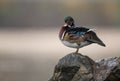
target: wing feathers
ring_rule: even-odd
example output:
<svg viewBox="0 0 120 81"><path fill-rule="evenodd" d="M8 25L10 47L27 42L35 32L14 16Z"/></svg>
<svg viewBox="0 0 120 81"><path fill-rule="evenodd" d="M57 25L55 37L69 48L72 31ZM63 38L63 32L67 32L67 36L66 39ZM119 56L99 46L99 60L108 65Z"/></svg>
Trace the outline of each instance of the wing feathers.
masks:
<svg viewBox="0 0 120 81"><path fill-rule="evenodd" d="M93 31L88 32L90 33L91 37L90 39L86 39L89 41L93 43L96 43L102 46L106 46L97 36Z"/></svg>
<svg viewBox="0 0 120 81"><path fill-rule="evenodd" d="M68 28L64 33L63 31L63 35L61 37L62 39L71 43L75 43L80 44L81 42L85 42L86 41L90 43L96 43L102 46L106 46L105 45L97 36L95 32L92 31L95 29L90 29L82 27L78 27L74 28Z"/></svg>

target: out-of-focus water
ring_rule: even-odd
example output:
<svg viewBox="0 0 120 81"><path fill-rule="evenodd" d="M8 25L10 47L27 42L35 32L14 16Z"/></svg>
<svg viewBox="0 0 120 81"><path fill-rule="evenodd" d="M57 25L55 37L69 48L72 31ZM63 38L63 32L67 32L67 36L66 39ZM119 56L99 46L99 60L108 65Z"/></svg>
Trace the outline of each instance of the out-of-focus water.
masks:
<svg viewBox="0 0 120 81"><path fill-rule="evenodd" d="M58 37L59 29L49 30L45 29L41 30L34 30L30 29L32 30L0 30L0 81L47 81L52 75L54 68L55 64L57 63L59 59L68 54L75 51L75 49L69 48L63 45L60 41ZM93 44L80 49L79 52L83 54L83 55L87 55L93 59L95 60L98 59L102 58L111 57L120 56L119 52L120 44L120 33L120 29L98 29L94 31L97 33L97 34L106 45L108 47L102 47L96 44Z"/></svg>

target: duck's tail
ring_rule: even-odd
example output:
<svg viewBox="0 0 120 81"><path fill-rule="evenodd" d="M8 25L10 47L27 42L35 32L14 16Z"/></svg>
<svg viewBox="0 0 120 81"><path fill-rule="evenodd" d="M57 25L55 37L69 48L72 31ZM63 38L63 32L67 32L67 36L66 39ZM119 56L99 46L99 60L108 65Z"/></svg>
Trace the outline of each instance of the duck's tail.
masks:
<svg viewBox="0 0 120 81"><path fill-rule="evenodd" d="M97 36L93 31L90 31L89 34L90 34L90 38L86 40L90 41L88 42L96 43L100 45L105 47L106 46Z"/></svg>

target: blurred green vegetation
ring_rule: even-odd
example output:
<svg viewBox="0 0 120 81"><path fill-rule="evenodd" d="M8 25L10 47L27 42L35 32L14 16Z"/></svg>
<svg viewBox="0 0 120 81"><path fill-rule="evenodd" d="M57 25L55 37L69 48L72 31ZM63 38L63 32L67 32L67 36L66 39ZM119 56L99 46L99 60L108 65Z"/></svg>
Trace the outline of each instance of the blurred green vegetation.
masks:
<svg viewBox="0 0 120 81"><path fill-rule="evenodd" d="M108 0L104 1L104 0L99 1L91 0L71 0L73 1L65 0L58 1L56 0L50 0L52 1L46 0L38 0L40 1L32 0L1 0L0 3L0 27L37 27L54 26L61 26L61 24L64 24L63 20L65 16L71 15L74 19L75 17L76 24L81 25L89 25L94 26L92 25L107 26L120 26L120 1L118 0Z"/></svg>

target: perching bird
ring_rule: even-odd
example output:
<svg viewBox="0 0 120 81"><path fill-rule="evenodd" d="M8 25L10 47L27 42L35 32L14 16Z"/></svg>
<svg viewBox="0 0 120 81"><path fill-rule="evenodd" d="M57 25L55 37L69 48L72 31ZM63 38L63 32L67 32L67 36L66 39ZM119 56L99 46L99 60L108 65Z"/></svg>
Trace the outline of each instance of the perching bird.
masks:
<svg viewBox="0 0 120 81"><path fill-rule="evenodd" d="M73 48L77 48L76 53L78 53L79 49L79 48L89 45L93 43L96 43L100 45L105 47L105 44L97 37L96 33L92 31L93 30L88 28L82 27L75 27L74 20L71 16L67 16L66 18L65 16L64 22L65 20L65 24L61 29L59 33L59 37L63 44L66 46Z"/></svg>

